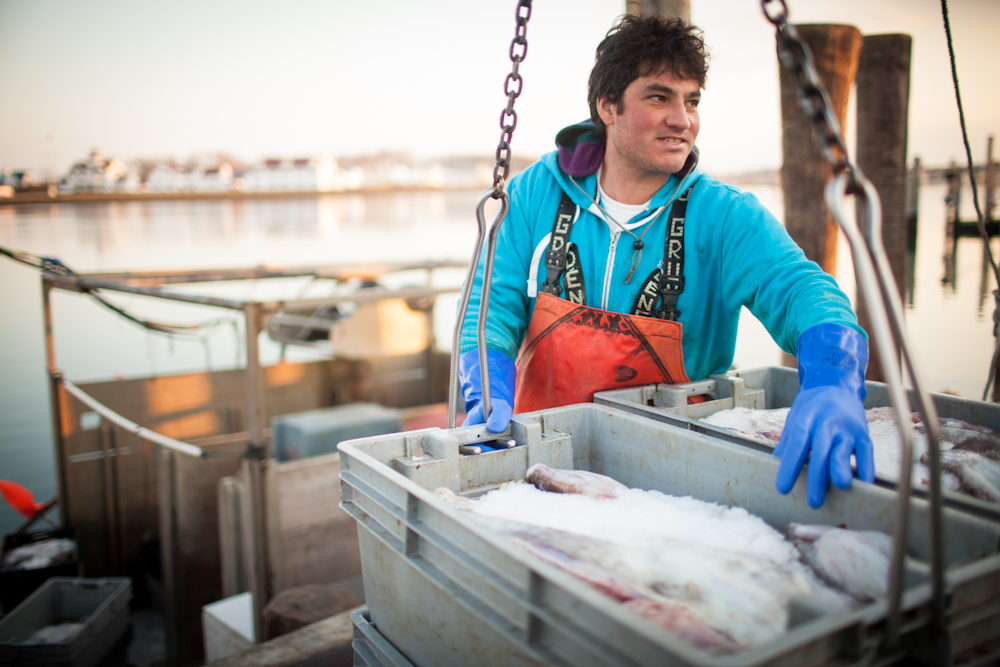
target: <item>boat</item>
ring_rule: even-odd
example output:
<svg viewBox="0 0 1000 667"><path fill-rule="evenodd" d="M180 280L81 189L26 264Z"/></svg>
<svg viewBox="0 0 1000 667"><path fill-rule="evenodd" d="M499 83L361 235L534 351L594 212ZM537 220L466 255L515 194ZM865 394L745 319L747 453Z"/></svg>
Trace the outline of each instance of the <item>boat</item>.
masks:
<svg viewBox="0 0 1000 667"><path fill-rule="evenodd" d="M244 591L252 591L258 627L264 603L285 589L303 584L342 581L362 592L355 522L339 508L339 456L335 453L284 461L273 449L271 423L276 417L338 406L375 404L397 411L400 426L445 425L450 353L437 349L431 324L433 302L439 295L460 291L460 284L436 285L438 271L465 267L455 262L75 274L43 273L43 301L57 477L57 500L63 524L74 527L82 570L89 577L128 576L134 581L137 604L163 604L168 665L202 660L201 607ZM55 354L52 291L65 290L96 295L123 293L226 309L240 317L247 361L245 368L76 384L61 374ZM207 296L206 286L244 280L263 282L307 276L333 281L338 288L328 296L257 301ZM257 341L264 334L286 345L304 345L330 350L327 360L262 366ZM422 283L393 288L382 284L399 276L423 276Z"/></svg>

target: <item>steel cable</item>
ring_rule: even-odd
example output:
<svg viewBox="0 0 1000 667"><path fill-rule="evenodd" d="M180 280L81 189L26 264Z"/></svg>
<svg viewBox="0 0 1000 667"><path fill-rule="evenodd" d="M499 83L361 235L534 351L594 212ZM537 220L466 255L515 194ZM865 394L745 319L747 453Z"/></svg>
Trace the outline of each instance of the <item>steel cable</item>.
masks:
<svg viewBox="0 0 1000 667"><path fill-rule="evenodd" d="M948 13L947 0L941 0L942 14L958 111L964 146L967 158L974 205L977 218L977 226L984 243L985 250L998 285L998 290L993 291L995 303L993 316L994 324L995 349L993 353L988 377L981 400L986 401L994 380L1000 349L1000 272L992 254L989 236L986 230L984 217L979 204L977 183L972 155L969 141L957 72L957 68ZM956 210L956 221L958 213Z"/></svg>

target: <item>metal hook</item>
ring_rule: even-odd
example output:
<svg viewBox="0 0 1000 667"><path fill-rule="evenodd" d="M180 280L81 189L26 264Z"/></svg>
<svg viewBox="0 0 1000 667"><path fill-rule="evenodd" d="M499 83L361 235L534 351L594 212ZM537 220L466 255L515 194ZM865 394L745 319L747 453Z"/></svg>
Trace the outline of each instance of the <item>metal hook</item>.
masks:
<svg viewBox="0 0 1000 667"><path fill-rule="evenodd" d="M854 167L853 178L858 183L869 206L865 207L865 226L863 230L871 255L892 331L911 383L917 404L917 408L925 425L928 442L929 493L930 501L930 554L932 581L932 622L935 630L942 634L946 631L944 589L943 519L940 452L940 424L935 404L926 389L913 351L907 343L903 307L884 248L882 233L882 218L877 192L871 182Z"/></svg>
<svg viewBox="0 0 1000 667"><path fill-rule="evenodd" d="M485 424L492 411L485 333L485 328L489 305L497 236L499 229L506 217L510 203L509 195L505 190L500 193L500 208L490 229L485 259L484 272L477 326L477 340L479 352L483 399L483 419ZM477 217L482 217L485 201L477 208Z"/></svg>
<svg viewBox="0 0 1000 667"><path fill-rule="evenodd" d="M458 363L461 347L461 335L465 320L480 256L482 252L486 228L485 205L489 199L500 198L500 209L490 229L480 302L477 330L483 394L484 422L489 417L491 410L489 383L489 372L486 358L485 325L491 285L497 233L508 212L510 204L509 194L503 189L498 198L493 187L489 187L481 193L477 202L476 215L478 227L478 233L474 253L467 272L460 301L452 342L452 353L450 371L448 427L452 429L456 427L458 394Z"/></svg>
<svg viewBox="0 0 1000 667"><path fill-rule="evenodd" d="M931 525L931 558L933 601L933 623L936 630L944 630L944 596L939 442L940 430L935 407L921 385L912 353L906 343L902 307L881 240L881 207L877 191L856 167L835 175L826 186L826 200L835 219L850 243L859 286L865 297L880 358L900 432L902 447L893 538L893 549L889 574L886 643L890 646L897 642L901 621L901 605L909 500L911 493L914 437L909 412L909 402L903 388L899 358L893 351L898 350L904 361L917 397L918 406L927 429L929 441ZM843 203L849 188L862 200L865 225L863 236L855 222L846 217Z"/></svg>

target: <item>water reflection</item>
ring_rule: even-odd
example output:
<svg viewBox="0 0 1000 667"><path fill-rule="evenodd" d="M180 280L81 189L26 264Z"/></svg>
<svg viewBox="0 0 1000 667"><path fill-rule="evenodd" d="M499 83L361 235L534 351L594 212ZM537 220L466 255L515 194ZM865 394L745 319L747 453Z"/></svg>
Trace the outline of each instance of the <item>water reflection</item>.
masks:
<svg viewBox="0 0 1000 667"><path fill-rule="evenodd" d="M981 239L977 228L975 232L976 238L963 238L961 245L965 247L965 253L977 253L980 259L979 263L977 317L982 318L997 280L993 267L996 257L992 254L991 245ZM945 226L944 251L942 258L943 269L941 283L946 292L954 294L958 291L958 268L960 264L960 239L963 235L969 235L972 230L956 231L955 221L948 221Z"/></svg>
<svg viewBox="0 0 1000 667"><path fill-rule="evenodd" d="M990 293L994 278L991 277L993 262L989 246L986 242L982 242L979 300L978 314L982 316L987 297Z"/></svg>
<svg viewBox="0 0 1000 667"><path fill-rule="evenodd" d="M99 270L254 265L259 263L300 264L438 259L466 259L475 236L474 208L476 192L353 194L238 200L195 200L18 206L0 208L0 232L7 246L59 256L77 270Z"/></svg>
<svg viewBox="0 0 1000 667"><path fill-rule="evenodd" d="M944 245L945 251L943 258L943 262L944 268L941 283L946 289L950 288L951 293L957 290L956 272L958 252L958 237L953 233L951 224L945 224L946 232Z"/></svg>

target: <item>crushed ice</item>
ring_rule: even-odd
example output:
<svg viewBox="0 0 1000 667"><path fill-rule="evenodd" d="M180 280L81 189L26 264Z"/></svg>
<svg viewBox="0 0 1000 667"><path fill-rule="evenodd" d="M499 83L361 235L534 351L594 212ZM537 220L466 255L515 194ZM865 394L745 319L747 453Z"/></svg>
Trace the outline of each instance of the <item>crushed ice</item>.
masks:
<svg viewBox="0 0 1000 667"><path fill-rule="evenodd" d="M559 494L542 491L528 484L510 484L504 488L485 494L471 507L476 514L529 524L576 534L626 546L645 546L674 541L713 550L722 550L765 558L781 566L798 560L796 549L780 533L758 517L739 507L729 508L688 497L676 497L653 491L631 489L623 492L612 502L576 494Z"/></svg>

